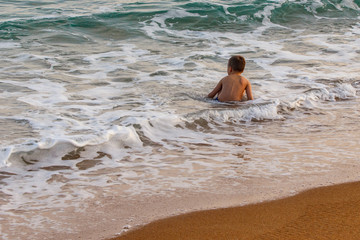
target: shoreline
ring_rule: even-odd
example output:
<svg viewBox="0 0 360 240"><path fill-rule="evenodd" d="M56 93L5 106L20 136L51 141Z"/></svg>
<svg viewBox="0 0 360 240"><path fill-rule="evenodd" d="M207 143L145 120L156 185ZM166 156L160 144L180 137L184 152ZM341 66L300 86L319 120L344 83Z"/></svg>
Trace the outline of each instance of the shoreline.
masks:
<svg viewBox="0 0 360 240"><path fill-rule="evenodd" d="M155 221L141 227L130 230L117 237L110 240L144 239L155 239L159 240L164 239L292 239L296 236L296 239L358 239L360 235L360 215L356 213L360 212L360 182L352 182L335 185L310 189L290 197L237 207L223 208L192 212L171 217Z"/></svg>
<svg viewBox="0 0 360 240"><path fill-rule="evenodd" d="M194 188L182 188L163 190L164 191L132 195L126 194L126 188L116 185L105 188L93 188L93 197L77 203L73 201L74 205L63 208L49 208L42 211L32 210L21 212L22 220L13 216L5 218L6 214L0 214L3 219L0 223L4 240L30 238L36 240L49 239L78 239L99 240L114 239L125 236L125 232L131 232L139 229L147 224L151 224L161 219L167 219L176 216L181 216L207 210L236 208L240 206L250 206L279 199L283 199L308 190L321 187L360 181L359 177L360 165L355 164L339 164L325 175L301 174L290 176L239 178L231 178L213 177L212 183L200 189ZM31 221L38 221L41 220L41 225L36 226L30 225ZM148 236L141 239L149 239ZM190 237L184 239L195 239Z"/></svg>
<svg viewBox="0 0 360 240"><path fill-rule="evenodd" d="M126 236L126 232L136 231L147 224L151 224L160 220L205 211L211 211L219 209L230 209L242 206L251 206L272 201L278 199L284 199L309 190L321 187L359 181L360 166L346 164L334 171L330 171L326 175L313 175L281 176L269 178L229 179L217 178L219 185L209 185L201 190L197 189L182 189L170 190L155 194L141 194L130 196L124 196L124 190L118 186L107 188L93 188L94 197L81 202L81 206L71 206L64 208L50 208L45 211L29 211L21 213L25 220L14 226L15 217L9 217L0 222L4 239L18 239L29 237L34 240L51 239L74 239L103 240ZM30 220L38 220L45 219L47 220L37 227L29 225ZM132 238L118 238L122 239L134 239ZM21 227L21 232L16 230ZM147 235L145 239L149 239Z"/></svg>

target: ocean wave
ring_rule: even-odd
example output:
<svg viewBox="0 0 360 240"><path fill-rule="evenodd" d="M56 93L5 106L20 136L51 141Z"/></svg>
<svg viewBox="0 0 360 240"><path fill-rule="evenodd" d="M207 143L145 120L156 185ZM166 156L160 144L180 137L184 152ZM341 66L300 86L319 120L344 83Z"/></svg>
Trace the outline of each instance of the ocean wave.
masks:
<svg viewBox="0 0 360 240"><path fill-rule="evenodd" d="M297 96L293 100L289 97L286 99L265 99L259 98L256 100L249 102L231 102L225 103L209 100L209 103L217 105L216 107L205 109L185 115L186 122L187 121L195 122L201 119L209 123L211 122L219 124L230 122L234 123L256 121L278 120L282 120L288 117L290 112L296 111L300 112L317 107L320 103L353 99L357 97L357 90L349 83L340 83L333 87L326 87L312 88Z"/></svg>
<svg viewBox="0 0 360 240"><path fill-rule="evenodd" d="M200 31L213 30L221 32L227 31L236 32L248 32L258 27L262 24L274 23L286 26L293 23L298 25L299 21L306 25L313 24L314 20L324 17L337 19L350 18L354 19L359 16L359 8L358 4L352 1L321 1L267 1L247 2L222 4L211 2L191 2L178 6L178 10L170 10L165 13L159 13L152 19L150 25L162 18L160 27L166 27L170 29L179 31L184 30ZM173 12L178 14L170 14Z"/></svg>
<svg viewBox="0 0 360 240"><path fill-rule="evenodd" d="M116 144L116 149L137 148L146 145L153 145L160 144L165 147L164 139L169 139L173 137L174 142L180 136L189 136L197 133L185 132L179 130L178 126L185 128L187 123L206 121L203 127L209 124L220 125L230 122L236 124L241 122L282 120L287 118L291 112L297 111L300 113L316 107L321 103L329 101L339 101L357 98L357 91L355 87L348 83L339 83L332 87L324 87L312 88L306 91L292 99L288 95L288 99L265 99L259 98L256 100L248 102L235 102L223 103L211 100L202 100L210 106L201 110L191 112L182 116L158 113L156 117L129 117L121 121L124 126L115 126L103 133L97 132L91 133L77 137L58 137L47 138L37 141L29 141L24 143L6 147L0 150L0 166L27 166L35 164L42 159L47 159L45 164L50 164L54 159L58 161L70 152L77 148L88 146L96 146L109 143ZM196 101L202 101L201 97L193 100ZM109 120L114 119L109 114Z"/></svg>
<svg viewBox="0 0 360 240"><path fill-rule="evenodd" d="M38 141L36 140L21 144L6 147L0 150L0 167L32 167L46 166L54 164L65 163L61 160L77 159L81 158L77 149L81 149L87 146L98 146L105 143L114 142L116 143L116 148L121 148L119 149L142 147L142 142L133 127L114 126L104 134L96 136L96 135L62 138L49 138Z"/></svg>
<svg viewBox="0 0 360 240"><path fill-rule="evenodd" d="M57 39L62 35L75 36L79 35L84 37L76 42L80 42L87 38L91 39L94 35L104 37L110 35L113 37L118 36L118 38L126 38L141 34L142 33L136 30L139 28L139 18L144 20L149 17L145 15L138 18L130 13L110 12L112 13L77 14L65 15L67 14L47 15L34 17L16 18L7 19L0 21L0 39L14 40L18 40L26 36L30 36L34 34L45 34L51 31L58 33ZM152 16L158 12L150 14ZM117 21L113 21L114 17Z"/></svg>
<svg viewBox="0 0 360 240"><path fill-rule="evenodd" d="M312 88L306 91L302 94L298 96L293 100L287 101L283 101L281 104L281 109L286 111L290 111L306 109L311 109L317 106L319 102L325 102L329 101L331 102L336 101L340 101L344 100L353 99L357 97L357 91L352 85L347 83L337 84L336 86L329 88Z"/></svg>
<svg viewBox="0 0 360 240"><path fill-rule="evenodd" d="M238 32L248 32L258 27L262 24L270 22L286 26L286 25L294 23L312 24L313 21L319 18L330 18L339 19L349 18L354 19L359 16L359 3L350 0L336 1L323 1L265 1L233 3L201 2L191 2L166 5L163 7L159 4L153 5L137 3L136 8L131 4L122 3L121 6L114 9L110 8L102 8L96 11L76 14L67 14L64 12L53 14L46 14L33 17L12 17L0 19L0 38L5 39L17 39L43 29L74 30L74 29L86 31L92 30L104 34L110 31L119 33L119 35L125 35L134 36L133 30L137 35L142 33L138 31L142 24L159 24L159 27L179 31L183 30L198 31L211 31L215 30L221 32L227 31ZM126 23L126 29L121 23Z"/></svg>
<svg viewBox="0 0 360 240"><path fill-rule="evenodd" d="M284 119L283 118L277 109L280 103L278 100L270 101L264 101L260 99L250 103L245 103L241 104L237 103L223 103L213 102L220 106L217 108L213 108L201 110L197 112L189 114L185 117L188 121L196 121L200 119L204 119L208 122L215 122L219 124L230 122L234 123L243 122L253 121L274 120Z"/></svg>

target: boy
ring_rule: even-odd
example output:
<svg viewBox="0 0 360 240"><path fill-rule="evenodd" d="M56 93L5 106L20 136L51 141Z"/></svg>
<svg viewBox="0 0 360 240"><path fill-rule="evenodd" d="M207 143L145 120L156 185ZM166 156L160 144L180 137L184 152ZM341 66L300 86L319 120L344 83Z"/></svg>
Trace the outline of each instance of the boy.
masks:
<svg viewBox="0 0 360 240"><path fill-rule="evenodd" d="M225 77L219 81L219 82L212 92L208 94L208 98L214 98L217 93L218 95L216 100L223 102L232 101L241 101L244 93L246 90L247 100L253 100L251 85L249 81L245 77L241 76L244 70L246 64L245 60L242 56L238 55L239 56L234 56L229 59L227 69L228 76Z"/></svg>

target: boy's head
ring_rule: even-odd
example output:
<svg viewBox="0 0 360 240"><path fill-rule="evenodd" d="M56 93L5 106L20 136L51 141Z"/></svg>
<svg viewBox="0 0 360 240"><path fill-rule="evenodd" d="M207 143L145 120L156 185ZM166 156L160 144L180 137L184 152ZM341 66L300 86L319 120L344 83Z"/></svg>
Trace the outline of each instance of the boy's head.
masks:
<svg viewBox="0 0 360 240"><path fill-rule="evenodd" d="M231 67L232 71L239 72L243 72L246 64L245 58L239 55L236 55L231 57L228 62L228 68Z"/></svg>

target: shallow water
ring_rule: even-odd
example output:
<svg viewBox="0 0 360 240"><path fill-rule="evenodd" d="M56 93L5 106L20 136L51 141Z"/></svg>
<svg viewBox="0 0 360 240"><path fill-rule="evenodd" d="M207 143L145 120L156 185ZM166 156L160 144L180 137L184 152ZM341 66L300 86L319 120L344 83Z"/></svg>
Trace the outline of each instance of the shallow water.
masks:
<svg viewBox="0 0 360 240"><path fill-rule="evenodd" d="M360 26L359 2L347 0L297 1L143 1L82 1L0 1L3 10L0 16L0 103L0 180L2 196L1 213L3 217L19 214L15 210L29 211L55 207L80 206L82 200L94 197L93 187L122 186L124 197L142 194L166 194L170 191L183 188L201 191L215 179L239 179L282 176L289 178L303 174L324 174L338 164L358 164L359 108L358 100L360 81L358 74L360 69L359 40ZM234 54L242 54L248 62L244 74L252 83L255 100L241 103L220 103L204 98L226 73L227 59Z"/></svg>

